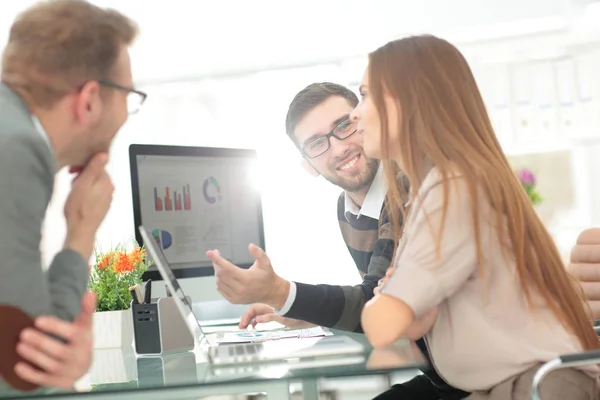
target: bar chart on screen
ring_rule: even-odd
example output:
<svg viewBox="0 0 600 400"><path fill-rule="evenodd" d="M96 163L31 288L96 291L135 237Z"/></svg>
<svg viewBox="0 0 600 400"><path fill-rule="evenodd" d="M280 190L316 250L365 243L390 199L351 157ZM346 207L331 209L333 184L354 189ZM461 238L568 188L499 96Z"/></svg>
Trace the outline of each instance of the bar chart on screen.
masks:
<svg viewBox="0 0 600 400"><path fill-rule="evenodd" d="M218 249L225 258L234 256L233 239L234 234L231 215L236 206L232 201L232 188L239 186L238 182L233 179L240 171L186 160L170 164L157 161L153 164L145 162L141 171L140 188L140 199L143 224L152 231L154 240L160 245L169 261L173 264L208 261L206 250ZM236 196L245 196L243 191L236 190ZM247 244L245 242L242 248L245 252Z"/></svg>
<svg viewBox="0 0 600 400"><path fill-rule="evenodd" d="M230 204L228 195L227 174L192 174L180 168L177 174L169 173L162 171L153 173L153 182L146 187L143 203L147 205L143 208L148 214L147 224L152 230L153 238L164 251L170 262L181 263L204 260L206 250L218 248L224 257L232 256L231 225L228 217Z"/></svg>
<svg viewBox="0 0 600 400"><path fill-rule="evenodd" d="M156 212L169 211L192 211L192 200L190 192L190 184L185 184L179 188L180 187L169 187L159 188L155 187L153 188L154 196L154 209Z"/></svg>

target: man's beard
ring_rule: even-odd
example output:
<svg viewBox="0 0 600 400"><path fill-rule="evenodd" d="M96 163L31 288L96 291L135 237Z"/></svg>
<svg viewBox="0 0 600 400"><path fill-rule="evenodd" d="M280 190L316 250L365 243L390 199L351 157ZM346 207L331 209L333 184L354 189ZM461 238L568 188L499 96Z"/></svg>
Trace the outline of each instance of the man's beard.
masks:
<svg viewBox="0 0 600 400"><path fill-rule="evenodd" d="M365 188L371 185L378 170L379 165L379 161L375 159L367 159L366 168L355 176L344 178L342 178L336 175L330 176L322 175L326 180L348 192L356 192ZM364 157L364 153L360 156Z"/></svg>
<svg viewBox="0 0 600 400"><path fill-rule="evenodd" d="M89 161L96 155L100 153L108 153L110 150L111 144L110 140L100 136L98 131L90 131L85 133L85 135L75 148L71 151L72 155L70 165L80 167L86 167Z"/></svg>

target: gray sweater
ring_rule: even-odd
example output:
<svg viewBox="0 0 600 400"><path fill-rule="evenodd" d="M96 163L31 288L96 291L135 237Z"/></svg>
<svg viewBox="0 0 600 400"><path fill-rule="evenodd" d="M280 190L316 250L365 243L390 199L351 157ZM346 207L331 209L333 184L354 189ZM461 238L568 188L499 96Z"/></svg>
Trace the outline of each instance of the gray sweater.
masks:
<svg viewBox="0 0 600 400"><path fill-rule="evenodd" d="M53 315L71 321L80 311L80 303L87 286L89 270L87 261L79 253L69 250L64 250L57 254L46 272L42 271L40 246L42 224L52 193L57 165L49 143L41 132L37 130L27 107L20 97L3 83L0 83L0 304L16 305L32 316Z"/></svg>

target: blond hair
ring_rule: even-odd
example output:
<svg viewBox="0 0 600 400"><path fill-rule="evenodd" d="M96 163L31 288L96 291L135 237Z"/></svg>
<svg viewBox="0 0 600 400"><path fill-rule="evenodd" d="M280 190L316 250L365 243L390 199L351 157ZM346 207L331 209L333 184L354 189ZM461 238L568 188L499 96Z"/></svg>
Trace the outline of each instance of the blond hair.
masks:
<svg viewBox="0 0 600 400"><path fill-rule="evenodd" d="M2 58L2 81L20 90L25 90L30 98L39 106L49 108L69 92L77 89L86 82L92 80L110 79L116 61L122 46L130 46L138 34L138 28L133 21L115 10L101 8L82 0L52 0L37 4L21 13L16 19L11 27L8 42Z"/></svg>

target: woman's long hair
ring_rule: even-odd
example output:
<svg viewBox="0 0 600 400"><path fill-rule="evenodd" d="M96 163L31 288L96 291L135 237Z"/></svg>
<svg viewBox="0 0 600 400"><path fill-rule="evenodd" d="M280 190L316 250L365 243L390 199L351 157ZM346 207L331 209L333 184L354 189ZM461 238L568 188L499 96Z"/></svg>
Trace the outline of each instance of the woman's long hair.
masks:
<svg viewBox="0 0 600 400"><path fill-rule="evenodd" d="M446 41L433 36L426 35L410 37L390 42L369 55L369 94L379 113L382 128L381 151L389 184L387 205L394 222L398 221L399 212L404 212L401 194L395 189L396 165L389 159L396 153L401 161L401 168L411 182L413 202L427 171L427 165L435 165L443 177L444 205L442 223L445 219L449 189L449 176L457 169L466 181L473 207L473 220L477 246L477 256L480 272L484 274L479 218L478 197L480 189L497 214L498 236L504 245L508 256L516 262L516 272L529 307L533 308L533 294L539 294L563 326L577 337L585 350L598 348L599 341L585 312L584 303L566 270L554 241L538 217L501 148L495 134L474 77L466 61L458 49ZM401 111L398 117L399 132L396 140L389 138L388 115L384 102L384 92L396 100ZM441 239L438 234L436 248L438 255ZM394 231L399 235L397 223ZM394 154L389 150L394 145Z"/></svg>

